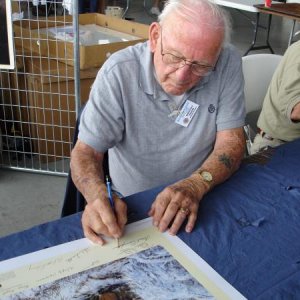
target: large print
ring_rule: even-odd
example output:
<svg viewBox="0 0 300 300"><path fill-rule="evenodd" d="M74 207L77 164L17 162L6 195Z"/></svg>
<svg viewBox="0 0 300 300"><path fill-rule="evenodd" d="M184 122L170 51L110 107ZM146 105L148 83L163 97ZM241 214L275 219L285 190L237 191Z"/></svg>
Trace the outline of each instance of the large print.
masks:
<svg viewBox="0 0 300 300"><path fill-rule="evenodd" d="M101 299L137 299L141 300L162 299L166 300L203 299L209 300L216 299L229 299L244 300L245 298L226 281L202 259L177 237L171 236L166 233L162 234L152 226L150 219L127 225L126 234L118 241L109 239L105 246L93 245L86 238L43 250L6 261L0 263L0 298L5 300L74 299L88 300Z"/></svg>
<svg viewBox="0 0 300 300"><path fill-rule="evenodd" d="M215 298L196 280L161 246L156 246L104 265L95 267L91 269L66 277L59 280L18 293L7 298L13 300L26 300L31 299L38 300L49 299L47 300L66 299L79 299L83 300L100 299L106 295L106 299L118 299L139 300L143 299L147 300L154 299L202 299L211 300Z"/></svg>

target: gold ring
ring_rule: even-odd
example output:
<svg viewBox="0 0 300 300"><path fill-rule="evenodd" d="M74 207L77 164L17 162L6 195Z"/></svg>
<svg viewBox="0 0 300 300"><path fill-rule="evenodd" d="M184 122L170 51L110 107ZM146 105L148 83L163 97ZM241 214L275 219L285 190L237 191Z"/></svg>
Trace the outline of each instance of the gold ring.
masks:
<svg viewBox="0 0 300 300"><path fill-rule="evenodd" d="M180 213L187 215L191 214L190 213L190 210L187 208L181 207L180 209Z"/></svg>

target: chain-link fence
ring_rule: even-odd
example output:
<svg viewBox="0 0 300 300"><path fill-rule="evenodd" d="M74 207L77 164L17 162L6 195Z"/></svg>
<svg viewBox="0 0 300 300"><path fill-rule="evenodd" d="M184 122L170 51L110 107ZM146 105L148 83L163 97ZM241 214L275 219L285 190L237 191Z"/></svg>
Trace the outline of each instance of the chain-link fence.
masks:
<svg viewBox="0 0 300 300"><path fill-rule="evenodd" d="M78 14L78 2L69 0L37 0L27 1L11 0L13 15L13 25L15 52L15 68L11 70L0 70L0 142L0 167L50 174L66 175L69 170L69 162L72 145L76 116L81 104L87 101L91 87L100 67L111 53L125 47L147 39L149 26L112 17L96 14ZM128 7L130 1L125 0L123 11ZM144 3L138 2L141 7Z"/></svg>
<svg viewBox="0 0 300 300"><path fill-rule="evenodd" d="M72 45L65 40L54 38L58 33L55 28L67 28L71 33L77 33L73 19L63 7L61 1L18 1L12 0L13 24L15 51L15 70L0 70L0 117L2 137L2 149L0 156L0 163L2 167L15 168L22 170L61 174L67 174L76 116L76 75L76 34ZM93 78L88 78L88 84L92 83ZM86 88L85 97L88 93L88 88Z"/></svg>

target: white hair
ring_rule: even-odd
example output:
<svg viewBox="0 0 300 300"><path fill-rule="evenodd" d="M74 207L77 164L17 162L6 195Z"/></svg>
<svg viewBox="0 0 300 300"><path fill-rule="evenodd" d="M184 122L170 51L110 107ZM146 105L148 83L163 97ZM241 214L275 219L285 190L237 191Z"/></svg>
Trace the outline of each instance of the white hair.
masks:
<svg viewBox="0 0 300 300"><path fill-rule="evenodd" d="M231 28L231 24L230 15L223 9L219 6L212 0L167 0L165 3L164 8L158 18L158 22L162 25L164 21L170 14L175 13L179 14L188 21L192 23L197 24L204 22L213 28L219 29L223 29L224 36L222 46L225 44L230 42Z"/></svg>

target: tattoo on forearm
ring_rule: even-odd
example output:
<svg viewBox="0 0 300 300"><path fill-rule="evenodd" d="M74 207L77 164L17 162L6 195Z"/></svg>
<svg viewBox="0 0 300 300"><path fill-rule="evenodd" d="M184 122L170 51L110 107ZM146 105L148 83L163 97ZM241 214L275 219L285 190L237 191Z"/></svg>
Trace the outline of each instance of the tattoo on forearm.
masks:
<svg viewBox="0 0 300 300"><path fill-rule="evenodd" d="M229 156L225 154L221 154L220 156L219 154L219 161L225 165L227 169L232 169L232 160Z"/></svg>

